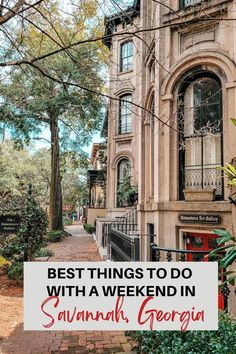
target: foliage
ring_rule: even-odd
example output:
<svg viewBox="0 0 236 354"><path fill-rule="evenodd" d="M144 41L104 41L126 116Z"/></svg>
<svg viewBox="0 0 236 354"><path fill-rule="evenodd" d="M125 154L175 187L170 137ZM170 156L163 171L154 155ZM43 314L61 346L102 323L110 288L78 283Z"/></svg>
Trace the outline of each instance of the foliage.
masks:
<svg viewBox="0 0 236 354"><path fill-rule="evenodd" d="M93 92L96 90L101 91L104 83L101 73L104 65L101 59L99 46L95 43L85 43L68 49L72 42L81 40L94 30L93 36L98 32L94 19L97 13L96 2L91 0L74 5L75 11L70 18L60 11L61 4L57 1L50 0L46 5L42 4L40 11L36 11L31 14L31 21L26 24L27 31L24 27L17 40L18 50L23 49L22 54L28 58L43 56L40 61L31 65L12 66L7 73L7 79L0 80L0 120L15 141L19 143L25 140L27 144L31 138L40 138L40 133L47 127L51 134L50 140L51 156L51 171L49 209L49 228L59 230L63 228L62 219L61 170L64 168L60 158L64 153L86 157L82 147L90 142L95 131L100 129L103 116L102 109L102 98ZM57 51L56 55L48 56L52 51ZM81 86L86 86L90 90L81 90ZM68 50L59 50L66 46Z"/></svg>
<svg viewBox="0 0 236 354"><path fill-rule="evenodd" d="M36 251L41 248L44 242L44 235L45 235L48 223L46 214L31 196L29 196L26 206L22 214L22 218L19 231L16 238L19 238L19 241L23 248L24 254L24 260L27 261L32 259Z"/></svg>
<svg viewBox="0 0 236 354"><path fill-rule="evenodd" d="M60 120L60 134L61 150L66 151L78 151L82 153L81 146L89 142L93 134L93 129L99 129L103 116L101 111L102 103L100 97L91 92L81 90L76 85L84 85L92 89L102 90L103 80L100 75L103 65L100 54L101 49L94 43L88 43L77 46L70 50L59 52L54 56L46 57L34 66L23 65L19 67L13 67L8 70L7 80L1 80L0 89L1 99L0 110L1 122L6 125L6 129L10 130L15 141L20 141L25 137L27 143L32 137L39 138L41 130L45 129L45 124L50 125L50 120L53 116ZM32 23L26 26L24 36L17 39L26 57L31 58L45 56L54 50L58 50L62 46L70 45L72 41L80 40L91 31L97 32L94 27L98 25L93 22L96 12L95 1L84 2L77 6L78 10L69 18L59 11L60 5L50 0L45 8L41 10L42 15L37 11L31 16L31 20L40 23L40 28L36 28ZM76 86L63 84L63 82L73 82ZM50 77L54 77L58 82L52 81ZM37 70L38 64L42 70Z"/></svg>
<svg viewBox="0 0 236 354"><path fill-rule="evenodd" d="M72 225L73 224L72 220L68 219L67 219L65 220L64 221L64 225Z"/></svg>
<svg viewBox="0 0 236 354"><path fill-rule="evenodd" d="M74 164L75 160L71 160L67 157L65 164L62 174L63 179L62 180L63 200L63 204L68 206L67 212L73 211L80 205L86 204L88 197L88 191L86 179L86 169L87 165L85 160L78 164ZM78 162L78 158L76 161Z"/></svg>
<svg viewBox="0 0 236 354"><path fill-rule="evenodd" d="M49 242L58 242L62 240L63 236L63 231L58 230L58 232L56 229L55 231L51 231L47 233L47 238Z"/></svg>
<svg viewBox="0 0 236 354"><path fill-rule="evenodd" d="M0 215L6 215L19 216L24 206L24 201L22 197L12 195L10 191L0 191Z"/></svg>
<svg viewBox="0 0 236 354"><path fill-rule="evenodd" d="M212 251L209 255L209 257L216 256L216 254L219 258L219 266L221 270L225 270L226 269L236 261L236 237L232 236L228 231L224 230L214 230L214 233L218 235L220 237L216 240L217 242L219 247L218 247ZM220 274L225 277L226 277L226 280L221 283L220 286L223 286L228 283L232 285L234 285L236 280L236 271L224 271L224 272ZM222 255L223 252L223 257Z"/></svg>
<svg viewBox="0 0 236 354"><path fill-rule="evenodd" d="M0 268L10 264L4 257L0 255Z"/></svg>
<svg viewBox="0 0 236 354"><path fill-rule="evenodd" d="M93 233L95 229L94 229L93 225L89 224L85 224L84 227L84 228L86 231L87 232L90 234L92 234Z"/></svg>
<svg viewBox="0 0 236 354"><path fill-rule="evenodd" d="M24 256L24 246L20 243L20 239L15 235L11 235L1 242L1 253L6 259L10 259L23 260Z"/></svg>
<svg viewBox="0 0 236 354"><path fill-rule="evenodd" d="M220 168L224 173L224 175L227 179L227 184L229 188L236 187L236 169L232 164L226 163L225 166ZM235 196L236 196L236 192L234 192L230 195Z"/></svg>
<svg viewBox="0 0 236 354"><path fill-rule="evenodd" d="M236 192L232 191L232 189L234 187L236 187L236 169L234 165L229 163L226 163L225 166L221 167L218 168L223 171L224 175L224 178L225 176L227 180L227 184L229 188L230 188L232 192L231 195L230 199L233 203L234 202L233 198L231 198L236 196ZM235 127L236 125L236 119L231 119L232 122ZM234 157L233 160L236 160Z"/></svg>
<svg viewBox="0 0 236 354"><path fill-rule="evenodd" d="M131 186L130 181L131 180L127 177L126 176L121 184L120 182L117 192L118 205L122 207L131 206L133 206L137 200L137 194L138 190L137 186Z"/></svg>
<svg viewBox="0 0 236 354"><path fill-rule="evenodd" d="M16 280L20 282L23 281L23 269L24 265L23 262L15 261L14 261L7 270L7 275L10 280Z"/></svg>
<svg viewBox="0 0 236 354"><path fill-rule="evenodd" d="M1 151L0 160L0 190L10 192L10 198L7 198L12 202L13 199L20 198L26 194L29 184L32 184L34 188L34 197L44 209L48 204L50 180L50 152L46 149L41 149L33 151L32 146L17 150L13 142L5 140L0 146ZM11 209L15 209L14 205ZM6 201L2 204L5 205Z"/></svg>
<svg viewBox="0 0 236 354"><path fill-rule="evenodd" d="M234 354L236 351L236 324L235 320L231 319L228 314L221 312L219 314L219 329L216 331L189 331L185 332L175 331L137 331L127 332L126 334L136 341L137 345L136 352L140 354L187 354Z"/></svg>
<svg viewBox="0 0 236 354"><path fill-rule="evenodd" d="M35 254L36 259L38 257L49 257L54 255L53 251L49 249L44 248L40 248L42 249L39 249Z"/></svg>

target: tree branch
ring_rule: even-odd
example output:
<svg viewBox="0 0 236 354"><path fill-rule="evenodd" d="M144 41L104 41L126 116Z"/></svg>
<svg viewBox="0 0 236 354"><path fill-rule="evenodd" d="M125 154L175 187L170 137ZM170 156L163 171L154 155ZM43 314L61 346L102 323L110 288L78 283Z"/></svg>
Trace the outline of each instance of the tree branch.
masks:
<svg viewBox="0 0 236 354"><path fill-rule="evenodd" d="M137 36L138 33L152 32L155 31L171 27L183 25L189 25L201 21L205 22L214 21L236 21L236 18L226 18L228 19L220 18L202 18L198 18L183 22L172 22L168 24L152 28L142 29L131 32L123 31L124 32L114 33L109 35L92 38L87 39L75 42L65 46L62 46L56 50L50 52L38 57L31 60L31 63L34 63L38 61L42 60L66 50L83 44L97 42L106 40L111 39L118 36L119 37L127 35L130 36ZM26 58L25 60L16 60L1 62L0 67L12 66L16 65L25 64L29 64L29 62Z"/></svg>
<svg viewBox="0 0 236 354"><path fill-rule="evenodd" d="M4 15L1 15L0 18L0 25L1 25L5 23L16 15L25 3L25 0L18 0L16 4L14 5L12 9L8 9L10 10ZM1 5L1 9L5 8L3 7L5 6Z"/></svg>
<svg viewBox="0 0 236 354"><path fill-rule="evenodd" d="M150 114L160 122L164 125L178 133L182 133L180 131L176 129L166 122L154 114L153 113L153 112L146 108L140 105L133 102L127 101L123 99L117 97L113 97L107 94L99 92L95 90L74 82L70 82L61 80L52 76L48 73L43 70L42 68L31 62L29 62L25 64L27 64L31 66L38 71L44 76L55 82L59 83L60 84L69 86L78 87L83 90L90 92L96 95L116 101L121 102L129 103L135 107L136 107Z"/></svg>

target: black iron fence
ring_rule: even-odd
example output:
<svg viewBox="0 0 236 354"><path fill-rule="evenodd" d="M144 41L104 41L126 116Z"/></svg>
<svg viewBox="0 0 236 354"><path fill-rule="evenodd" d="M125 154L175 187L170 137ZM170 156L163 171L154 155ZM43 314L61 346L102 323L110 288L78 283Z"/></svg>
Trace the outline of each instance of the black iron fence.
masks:
<svg viewBox="0 0 236 354"><path fill-rule="evenodd" d="M102 247L105 248L108 246L109 240L109 236L111 232L111 228L120 232L127 236L133 236L137 234L138 227L137 216L137 210L136 208L132 208L132 209L122 216L116 218L117 220L116 222L108 223L104 223L102 229Z"/></svg>
<svg viewBox="0 0 236 354"><path fill-rule="evenodd" d="M150 250L151 256L151 261L156 262L165 261L169 262L174 261L186 262L187 261L199 262L204 261L204 259L209 253L209 251L191 250L166 248L158 247L158 245L154 243L150 244L151 252ZM220 291L224 299L224 308L227 308L228 296L229 298L230 290L229 288L226 284ZM210 261L216 260L213 258L209 258ZM224 280L226 279L220 279L222 280L220 281ZM218 277L221 278L221 276Z"/></svg>
<svg viewBox="0 0 236 354"><path fill-rule="evenodd" d="M104 223L102 226L102 247L105 248L107 247L110 231L111 227L111 223Z"/></svg>
<svg viewBox="0 0 236 354"><path fill-rule="evenodd" d="M118 229L123 225L116 224L112 224L110 230L108 241L108 255L110 260L115 261L124 261L128 262L135 261L140 261L140 241L139 236L135 235L128 235ZM126 223L126 227L129 226L131 230L134 225L127 225Z"/></svg>
<svg viewBox="0 0 236 354"><path fill-rule="evenodd" d="M210 253L207 251L182 250L180 249L162 248L157 246L157 244L153 243L151 245L151 261L158 262L162 261L166 261L171 262L172 260L175 261L179 261L183 262L188 261L195 261L197 262L205 260L203 259Z"/></svg>

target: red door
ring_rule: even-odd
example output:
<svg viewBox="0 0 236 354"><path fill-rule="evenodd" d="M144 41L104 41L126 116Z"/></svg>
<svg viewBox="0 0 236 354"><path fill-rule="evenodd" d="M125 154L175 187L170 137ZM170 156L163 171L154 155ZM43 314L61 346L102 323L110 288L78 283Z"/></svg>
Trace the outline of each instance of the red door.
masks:
<svg viewBox="0 0 236 354"><path fill-rule="evenodd" d="M201 251L205 251L209 252L218 247L216 240L218 236L214 234L192 233L188 233L187 235L186 242L186 246L187 250ZM187 261L201 261L205 262L209 261L209 258L205 256L207 255L205 254L198 253L194 254L188 254L187 257ZM218 308L222 310L224 310L225 309L224 298L221 292L222 291L219 291L218 296Z"/></svg>

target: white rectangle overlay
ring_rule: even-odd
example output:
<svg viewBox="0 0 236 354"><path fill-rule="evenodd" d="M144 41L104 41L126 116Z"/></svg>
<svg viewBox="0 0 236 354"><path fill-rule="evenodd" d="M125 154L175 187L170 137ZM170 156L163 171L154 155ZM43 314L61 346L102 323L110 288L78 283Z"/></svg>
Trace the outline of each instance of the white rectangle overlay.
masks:
<svg viewBox="0 0 236 354"><path fill-rule="evenodd" d="M141 330L218 330L218 264L214 262L133 262L128 263L112 262L25 262L24 267L24 330Z"/></svg>

